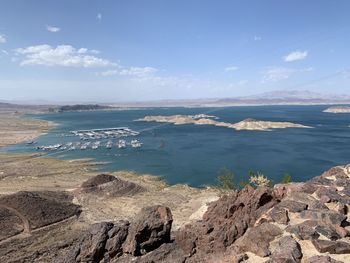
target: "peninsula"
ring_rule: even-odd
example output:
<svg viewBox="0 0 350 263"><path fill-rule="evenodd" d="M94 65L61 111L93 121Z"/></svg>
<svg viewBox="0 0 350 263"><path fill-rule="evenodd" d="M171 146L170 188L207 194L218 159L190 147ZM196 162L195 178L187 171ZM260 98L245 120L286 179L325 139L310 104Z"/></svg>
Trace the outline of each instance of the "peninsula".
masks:
<svg viewBox="0 0 350 263"><path fill-rule="evenodd" d="M199 115L182 115L160 116L146 116L143 118L136 120L137 121L155 122L166 123L172 123L176 125L190 124L201 125L210 125L229 128L237 130L243 130L266 131L271 131L272 129L295 128L313 128L311 127L300 124L288 122L277 122L257 120L250 118L241 121L237 123L232 123L217 121L218 117L213 116L209 115L201 114Z"/></svg>
<svg viewBox="0 0 350 263"><path fill-rule="evenodd" d="M350 113L350 106L332 106L334 107L330 107L323 111L323 112L330 113Z"/></svg>

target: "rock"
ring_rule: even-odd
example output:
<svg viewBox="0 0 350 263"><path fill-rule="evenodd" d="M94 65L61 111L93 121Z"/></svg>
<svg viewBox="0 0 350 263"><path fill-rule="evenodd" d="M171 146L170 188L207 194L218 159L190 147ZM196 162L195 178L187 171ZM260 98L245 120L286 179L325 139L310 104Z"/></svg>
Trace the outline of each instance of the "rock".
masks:
<svg viewBox="0 0 350 263"><path fill-rule="evenodd" d="M341 226L343 222L348 218L344 215L334 211L326 210L305 210L300 213L301 218L314 220L324 224L331 224L339 226Z"/></svg>
<svg viewBox="0 0 350 263"><path fill-rule="evenodd" d="M82 183L81 187L85 189L91 188L95 188L100 185L111 182L117 179L116 178L116 177L111 175L105 174L99 174Z"/></svg>
<svg viewBox="0 0 350 263"><path fill-rule="evenodd" d="M350 204L350 198L346 196L343 196L339 194L336 188L330 187L320 187L315 193L320 199L321 200L326 202L324 203L333 202L340 202L343 204Z"/></svg>
<svg viewBox="0 0 350 263"><path fill-rule="evenodd" d="M182 250L178 247L176 243L165 243L155 250L148 253L142 256L135 257L129 254L123 256L112 260L111 263L131 263L129 262L138 263L154 263L158 262L167 263L184 263L185 261L185 257Z"/></svg>
<svg viewBox="0 0 350 263"><path fill-rule="evenodd" d="M7 213L13 213L21 218L23 225L27 232L42 227L55 223L80 214L81 210L80 206L76 205L72 203L73 196L66 192L46 191L22 191L16 193L0 197L0 208L7 210ZM2 234L2 229L0 229L0 237ZM0 220L0 227L2 223Z"/></svg>
<svg viewBox="0 0 350 263"><path fill-rule="evenodd" d="M319 201L311 195L307 193L294 191L295 192L292 192L287 196L285 200L291 200L299 202L307 205L308 207L306 208L311 209L310 205L314 205L315 202Z"/></svg>
<svg viewBox="0 0 350 263"><path fill-rule="evenodd" d="M334 259L329 256L318 256L318 255L307 259L305 262L306 263L345 263L341 261L338 261Z"/></svg>
<svg viewBox="0 0 350 263"><path fill-rule="evenodd" d="M109 175L104 174L100 174L88 180L82 184L82 191L88 193L92 193L98 195L105 195L117 197L118 196L132 196L146 191L145 188L135 183L128 181Z"/></svg>
<svg viewBox="0 0 350 263"><path fill-rule="evenodd" d="M109 223L103 222L105 223L101 223L93 224L87 232L83 236L79 242L79 246L75 249L76 253L73 262L99 262L103 259L105 250L105 246L108 238L108 233L111 228L112 230L113 224Z"/></svg>
<svg viewBox="0 0 350 263"><path fill-rule="evenodd" d="M121 221L114 224L110 222L106 222L98 223L91 225L89 229L83 233L80 239L74 247L62 258L55 260L55 263L69 263L86 262L93 263L103 261L109 262L111 258L119 255L123 252L121 251L122 245L126 238L128 232L129 222L125 221Z"/></svg>
<svg viewBox="0 0 350 263"><path fill-rule="evenodd" d="M333 177L333 176L337 179L341 179L339 178L345 179L349 179L349 178L346 173L345 173L343 168L339 166L336 166L323 173L320 177Z"/></svg>
<svg viewBox="0 0 350 263"><path fill-rule="evenodd" d="M308 240L317 239L319 236L315 229L306 222L305 222L295 225L288 226L285 230L288 232L296 235L296 237L302 240Z"/></svg>
<svg viewBox="0 0 350 263"><path fill-rule="evenodd" d="M282 224L287 225L289 221L288 212L286 209L279 207L275 206L269 213L269 215L273 221Z"/></svg>
<svg viewBox="0 0 350 263"><path fill-rule="evenodd" d="M274 240L278 236L283 234L282 230L278 227L272 224L268 223L264 223L260 225L249 229L248 229L246 233L234 243L233 247L235 252L240 253L246 252L248 251L253 253L259 256L265 257L271 254L269 248L270 242Z"/></svg>
<svg viewBox="0 0 350 263"><path fill-rule="evenodd" d="M124 241L125 241L128 234L129 225L130 225L128 221L121 221L117 224L113 224L115 225L108 231L108 239L105 246L106 253L105 258L113 258L122 254L122 246Z"/></svg>
<svg viewBox="0 0 350 263"><path fill-rule="evenodd" d="M320 253L324 253L327 252L333 254L345 254L350 253L350 244L346 242L342 241L334 241L322 240L316 239L318 240L312 240L312 243L315 247Z"/></svg>
<svg viewBox="0 0 350 263"><path fill-rule="evenodd" d="M283 200L278 204L275 206L278 207L285 208L289 210L289 212L293 212L295 213L300 212L307 209L308 205L307 204L292 200Z"/></svg>
<svg viewBox="0 0 350 263"><path fill-rule="evenodd" d="M272 189L265 187L260 187L254 190L251 186L247 186L239 192L234 192L228 195L222 197L216 201L211 203L203 217L202 221L183 228L176 234L176 240L185 253L191 256L201 254L210 254L222 252L244 234L249 227L253 227L257 220L272 207L278 202Z"/></svg>
<svg viewBox="0 0 350 263"><path fill-rule="evenodd" d="M231 259L231 262L234 263L241 263L249 259L248 255L245 253L243 254L242 254L234 256L235 257Z"/></svg>
<svg viewBox="0 0 350 263"><path fill-rule="evenodd" d="M323 225L320 225L316 226L315 230L319 233L323 235L329 239L332 240L336 240L340 238L336 231L327 226Z"/></svg>
<svg viewBox="0 0 350 263"><path fill-rule="evenodd" d="M141 211L134 222L129 229L129 233L127 238L123 246L124 253L128 253L137 256L142 255L157 248L164 243L170 243L170 235L171 227L173 219L170 209L166 207L158 205L159 206L155 206L144 208Z"/></svg>
<svg viewBox="0 0 350 263"><path fill-rule="evenodd" d="M0 207L0 241L2 240L21 233L26 230L22 220L21 219L15 212L5 208Z"/></svg>
<svg viewBox="0 0 350 263"><path fill-rule="evenodd" d="M161 246L162 244L170 242L170 235L172 220L171 212L169 208L162 206L153 206L142 209L140 213L136 216L136 220L131 224L127 221L121 221L114 223L108 222L104 222L91 225L89 229L85 232L72 250L68 253L66 257L61 260L56 261L56 263L65 263L88 262L93 263L102 262L106 263L111 261L118 262L119 258L128 260L134 256L138 256L154 250ZM150 256L149 259L156 258L161 258L162 252L165 259L165 253L170 253L170 246L169 249L161 250L153 254L154 257ZM178 246L176 254L182 253ZM136 262L153 262L145 259L146 260ZM176 252L171 252L172 255Z"/></svg>
<svg viewBox="0 0 350 263"><path fill-rule="evenodd" d="M283 236L278 242L277 248L272 253L270 262L290 262L290 263L294 262L298 263L301 262L302 255L301 248L298 242L295 241L292 236Z"/></svg>

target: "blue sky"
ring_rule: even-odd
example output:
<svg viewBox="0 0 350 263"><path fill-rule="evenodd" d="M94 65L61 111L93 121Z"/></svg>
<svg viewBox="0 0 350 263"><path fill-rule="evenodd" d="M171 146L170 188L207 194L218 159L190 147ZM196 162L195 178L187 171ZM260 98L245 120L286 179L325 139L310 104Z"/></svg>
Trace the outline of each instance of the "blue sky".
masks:
<svg viewBox="0 0 350 263"><path fill-rule="evenodd" d="M225 97L249 95L274 90L307 90L324 93L350 94L350 26L350 1L313 0L307 1L259 1L153 0L96 1L70 0L53 1L33 0L2 0L0 6L0 99L11 100L90 101L104 102Z"/></svg>

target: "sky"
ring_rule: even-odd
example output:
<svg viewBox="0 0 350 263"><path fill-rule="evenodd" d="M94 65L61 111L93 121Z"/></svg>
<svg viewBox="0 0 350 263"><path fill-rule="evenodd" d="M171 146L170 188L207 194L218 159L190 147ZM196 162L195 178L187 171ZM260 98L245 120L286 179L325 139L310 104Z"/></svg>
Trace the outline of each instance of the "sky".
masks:
<svg viewBox="0 0 350 263"><path fill-rule="evenodd" d="M171 99L215 98L244 96L276 90L307 90L315 92L350 95L350 1L344 0L293 0L255 0L172 0L59 0L1 0L0 5L0 100L107 102L141 101Z"/></svg>

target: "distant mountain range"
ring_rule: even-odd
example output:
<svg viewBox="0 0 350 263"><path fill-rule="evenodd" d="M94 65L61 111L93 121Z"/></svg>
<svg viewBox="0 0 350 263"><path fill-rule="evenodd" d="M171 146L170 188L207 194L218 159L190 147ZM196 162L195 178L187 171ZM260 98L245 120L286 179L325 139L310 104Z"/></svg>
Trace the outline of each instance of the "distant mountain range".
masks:
<svg viewBox="0 0 350 263"><path fill-rule="evenodd" d="M115 107L214 107L246 105L306 105L329 104L350 104L350 95L326 94L308 91L309 90L278 90L276 91L267 92L255 95L237 97L223 98L194 99L172 100L161 100L138 102L121 102L99 103L95 102L92 104L97 104L102 107L106 107L110 106ZM11 103L23 105L44 105L48 106L53 105L60 105L64 104L69 105L78 104L76 103L69 103L65 102L59 103L55 102L51 103L48 101L41 101L41 103L36 103L32 101L0 101L0 107L10 107ZM87 105L93 103L85 103ZM54 106L58 108L60 106Z"/></svg>
<svg viewBox="0 0 350 263"><path fill-rule="evenodd" d="M346 104L350 103L350 95L343 95L325 94L313 92L305 90L293 90L287 91L279 90L275 91L267 92L255 95L240 97L219 99L218 102L220 103L257 104L270 105L275 104L279 105L280 104L340 104L344 103Z"/></svg>
<svg viewBox="0 0 350 263"><path fill-rule="evenodd" d="M203 99L175 100L163 100L143 102L127 103L115 103L114 106L127 106L134 107L132 106L147 107L151 106L158 107L162 106L167 107L183 106L192 107L229 106L248 105L306 105L329 104L350 104L350 95L337 95L317 93L305 90L278 90L276 91L267 92L255 95L247 96L225 98Z"/></svg>

